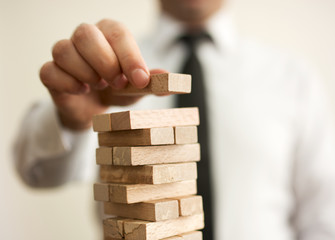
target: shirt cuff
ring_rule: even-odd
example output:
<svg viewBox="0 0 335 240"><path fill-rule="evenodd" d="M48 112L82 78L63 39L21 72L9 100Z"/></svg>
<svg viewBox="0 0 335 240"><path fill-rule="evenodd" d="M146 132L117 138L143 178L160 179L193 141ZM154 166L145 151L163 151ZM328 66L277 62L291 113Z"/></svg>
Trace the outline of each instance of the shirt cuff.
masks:
<svg viewBox="0 0 335 240"><path fill-rule="evenodd" d="M59 119L56 107L54 105L51 101L47 101L39 104L40 105L33 110L33 121L39 124L34 124L35 128L33 131L35 131L34 148L35 148L36 158L41 160L46 159L46 160L62 156L69 153L72 150L75 143L79 138L83 138L85 135L89 135L90 129L83 131L72 131L63 127Z"/></svg>
<svg viewBox="0 0 335 240"><path fill-rule="evenodd" d="M86 129L87 130L75 131L70 129L63 126L60 121L57 113L56 112L57 116L57 131L61 141L64 151L67 152L72 150L76 143L78 143L83 137L91 135L91 132L93 132L92 128Z"/></svg>

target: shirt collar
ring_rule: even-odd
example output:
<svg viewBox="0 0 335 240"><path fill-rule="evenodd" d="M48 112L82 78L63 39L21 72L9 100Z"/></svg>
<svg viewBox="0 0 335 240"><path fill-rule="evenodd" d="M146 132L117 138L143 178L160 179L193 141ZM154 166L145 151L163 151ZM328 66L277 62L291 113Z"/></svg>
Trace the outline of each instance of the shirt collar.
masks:
<svg viewBox="0 0 335 240"><path fill-rule="evenodd" d="M226 10L221 9L218 13L216 13L213 17L209 19L206 25L206 29L211 36L215 44L219 49L223 51L228 50L226 51L232 50L235 48L237 39L236 33L231 14Z"/></svg>
<svg viewBox="0 0 335 240"><path fill-rule="evenodd" d="M211 36L216 47L221 51L228 51L234 49L236 42L236 34L231 15L225 10L221 10L209 19L205 25L206 30ZM168 51L171 46L175 43L176 39L180 36L185 32L185 28L183 24L170 16L164 13L162 13L159 18L155 33L153 34L152 43L154 48L161 52Z"/></svg>

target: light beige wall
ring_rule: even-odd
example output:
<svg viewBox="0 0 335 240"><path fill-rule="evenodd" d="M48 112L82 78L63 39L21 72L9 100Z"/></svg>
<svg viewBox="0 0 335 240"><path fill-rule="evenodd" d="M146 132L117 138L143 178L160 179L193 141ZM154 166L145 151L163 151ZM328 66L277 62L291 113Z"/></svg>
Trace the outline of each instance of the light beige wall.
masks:
<svg viewBox="0 0 335 240"><path fill-rule="evenodd" d="M0 239L9 239L13 240L24 239L48 240L59 239L99 239L99 229L92 206L91 184L83 183L72 184L58 189L40 191L28 189L19 181L11 167L11 161L10 146L24 113L32 102L48 95L38 80L38 71L41 65L51 57L50 50L56 40L69 37L75 26L82 22L93 23L104 17L111 17L125 23L135 35L140 36L153 26L155 17L157 13L157 0L101 0L97 1L61 0L56 1L46 0L0 0L0 150ZM335 70L334 66L335 46L335 32L334 28L335 18L335 2L330 0L236 0L230 6L234 11L238 28L243 35L249 35L271 44L284 48L314 65L324 79L334 104L335 102Z"/></svg>
<svg viewBox="0 0 335 240"><path fill-rule="evenodd" d="M79 239L86 240L99 239L101 225L97 224L97 218L93 206L92 183L75 183L61 188L41 191L32 190L24 186L18 179L11 167L10 145L27 108L36 100L47 96L47 92L39 81L38 72L41 65L51 58L51 47L57 40L70 37L75 27L82 22L94 23L102 18L109 17L124 22L132 31L137 36L143 35L149 27L153 25L157 7L156 0L100 0L96 1L78 0L0 0L0 108L0 231L0 239L16 240L23 239L48 240L71 239Z"/></svg>
<svg viewBox="0 0 335 240"><path fill-rule="evenodd" d="M237 25L240 31L246 35L254 36L263 41L282 48L311 65L319 74L325 82L329 95L331 95L332 106L335 110L335 30L334 26L335 22L335 1L331 0L251 0L230 0L233 2L232 7L235 13L235 17Z"/></svg>

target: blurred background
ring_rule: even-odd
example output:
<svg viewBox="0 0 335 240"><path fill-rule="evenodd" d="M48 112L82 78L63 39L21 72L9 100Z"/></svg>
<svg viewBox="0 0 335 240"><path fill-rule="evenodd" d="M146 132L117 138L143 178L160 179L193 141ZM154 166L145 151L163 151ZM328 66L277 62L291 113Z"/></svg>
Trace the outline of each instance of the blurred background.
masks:
<svg viewBox="0 0 335 240"><path fill-rule="evenodd" d="M13 139L18 132L18 126L29 106L35 101L49 96L39 80L38 71L42 64L51 58L51 48L57 40L70 37L75 27L82 22L94 23L103 18L112 18L123 22L139 38L146 35L155 24L158 13L158 0L101 0L97 1L75 0L60 0L56 1L46 0L0 0L0 159L0 239L16 240L21 239L51 240L66 239L100 239L101 225L97 220L93 202L92 183L72 183L58 189L36 190L27 188L18 178L13 168L11 155ZM254 38L261 42L275 46L295 56L313 67L324 81L332 108L335 113L335 0L229 0L229 7L233 14L237 29L240 35Z"/></svg>

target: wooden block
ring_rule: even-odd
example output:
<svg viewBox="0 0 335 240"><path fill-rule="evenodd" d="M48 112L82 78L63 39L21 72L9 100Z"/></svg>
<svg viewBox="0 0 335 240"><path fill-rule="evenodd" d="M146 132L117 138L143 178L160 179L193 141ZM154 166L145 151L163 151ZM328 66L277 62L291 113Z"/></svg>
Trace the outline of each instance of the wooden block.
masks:
<svg viewBox="0 0 335 240"><path fill-rule="evenodd" d="M197 127L195 126L176 126L178 127L174 127L175 143L176 144L184 144L197 143L198 141Z"/></svg>
<svg viewBox="0 0 335 240"><path fill-rule="evenodd" d="M202 236L202 232L200 231L192 231L194 232L184 233L186 234L181 234L177 236L170 237L162 239L160 240L203 240ZM121 240L120 238L116 238L106 237L105 235L104 240ZM123 237L122 239L124 239Z"/></svg>
<svg viewBox="0 0 335 240"><path fill-rule="evenodd" d="M127 203L134 203L154 200L166 198L171 198L179 196L186 195L196 194L197 190L196 185L196 180L188 180L186 181L154 185L143 184L127 185L110 184L110 198L112 202Z"/></svg>
<svg viewBox="0 0 335 240"><path fill-rule="evenodd" d="M103 220L104 238L104 240L118 240L125 239L125 235L124 226L125 222L129 223L132 222L138 222L138 220L122 218L120 217L112 217L114 218L110 218ZM173 236L174 237L163 238L160 240L202 240L202 232L200 231L193 231L191 232L183 233Z"/></svg>
<svg viewBox="0 0 335 240"><path fill-rule="evenodd" d="M163 240L202 240L202 232L200 231L194 231L190 232L171 237L162 239Z"/></svg>
<svg viewBox="0 0 335 240"><path fill-rule="evenodd" d="M125 88L114 92L113 94L118 95L135 95L158 94L182 94L191 92L191 75L182 74L168 73L163 73L161 74L154 74L150 76L150 83L145 88L141 89L136 88L130 84Z"/></svg>
<svg viewBox="0 0 335 240"><path fill-rule="evenodd" d="M131 204L127 204L108 202L104 202L104 210L105 214L114 215L127 218L144 220L151 221L159 221L178 218L179 217L179 213L178 200L168 199L162 199L164 200L159 200L137 203Z"/></svg>
<svg viewBox="0 0 335 240"><path fill-rule="evenodd" d="M118 183L139 184L153 184L154 180L153 170L155 166L153 165L150 165L146 166L101 166L100 169L100 180L105 183Z"/></svg>
<svg viewBox="0 0 335 240"><path fill-rule="evenodd" d="M112 165L113 163L113 159L112 152L113 154L113 149L108 147L101 147L96 149L96 163L99 165Z"/></svg>
<svg viewBox="0 0 335 240"><path fill-rule="evenodd" d="M174 131L172 127L165 127L163 128L140 129L134 130L122 131L104 132L98 133L99 146L142 146L155 145L174 144Z"/></svg>
<svg viewBox="0 0 335 240"><path fill-rule="evenodd" d="M118 183L141 184L159 184L176 182L180 181L197 179L197 168L196 163L192 162L188 163L166 164L156 165L134 166L101 166L100 171L100 181L107 183Z"/></svg>
<svg viewBox="0 0 335 240"><path fill-rule="evenodd" d="M122 240L125 238L119 239L121 238L114 238L106 236L105 235L103 239L106 240Z"/></svg>
<svg viewBox="0 0 335 240"><path fill-rule="evenodd" d="M103 224L104 236L105 240L123 239L124 235L124 221L128 219L118 217L114 217L112 218L108 218L103 220ZM128 221L130 221L129 218Z"/></svg>
<svg viewBox="0 0 335 240"><path fill-rule="evenodd" d="M140 165L159 164L170 163L189 162L200 161L200 145L196 143L196 144L175 145L159 146L135 147L113 147L113 164L116 165L133 166Z"/></svg>
<svg viewBox="0 0 335 240"><path fill-rule="evenodd" d="M179 212L180 216L189 216L201 213L203 212L203 204L202 197L199 195L194 195L190 196L186 196L174 198L172 198L178 200L179 204Z"/></svg>
<svg viewBox="0 0 335 240"><path fill-rule="evenodd" d="M176 219L157 222L135 221L124 221L124 235L126 240L155 240L170 237L175 235L179 235L183 233L201 229L204 227L204 214L198 214L192 216L184 217L180 217Z"/></svg>
<svg viewBox="0 0 335 240"><path fill-rule="evenodd" d="M199 125L199 113L197 107L193 107L191 108L177 108L157 110L140 110L128 111L98 115L93 117L93 129L98 132L124 130L141 129L162 127L179 126L195 126Z"/></svg>
<svg viewBox="0 0 335 240"><path fill-rule="evenodd" d="M180 236L173 236L171 237L170 237L162 239L163 240L182 240L184 239Z"/></svg>
<svg viewBox="0 0 335 240"><path fill-rule="evenodd" d="M108 184L96 183L94 185L94 199L97 201L109 201L110 199L110 194L109 196L110 189L109 191L109 186Z"/></svg>
<svg viewBox="0 0 335 240"><path fill-rule="evenodd" d="M99 192L99 197L94 198L98 201L105 201L107 193L109 196L109 201L119 203L129 203L127 204L156 200L160 199L169 198L179 197L179 196L196 194L197 190L196 184L196 180L189 180L185 181L179 182L155 185L145 184L100 184L103 185L108 185L110 188L101 188L105 192ZM95 191L95 196L98 194Z"/></svg>
<svg viewBox="0 0 335 240"><path fill-rule="evenodd" d="M183 240L202 240L203 238L202 232L200 231L193 231L191 232L178 235L181 236Z"/></svg>
<svg viewBox="0 0 335 240"><path fill-rule="evenodd" d="M109 114L100 114L98 115L94 115L92 120L93 122L93 129L95 132L99 132L110 131L111 127L111 115Z"/></svg>

